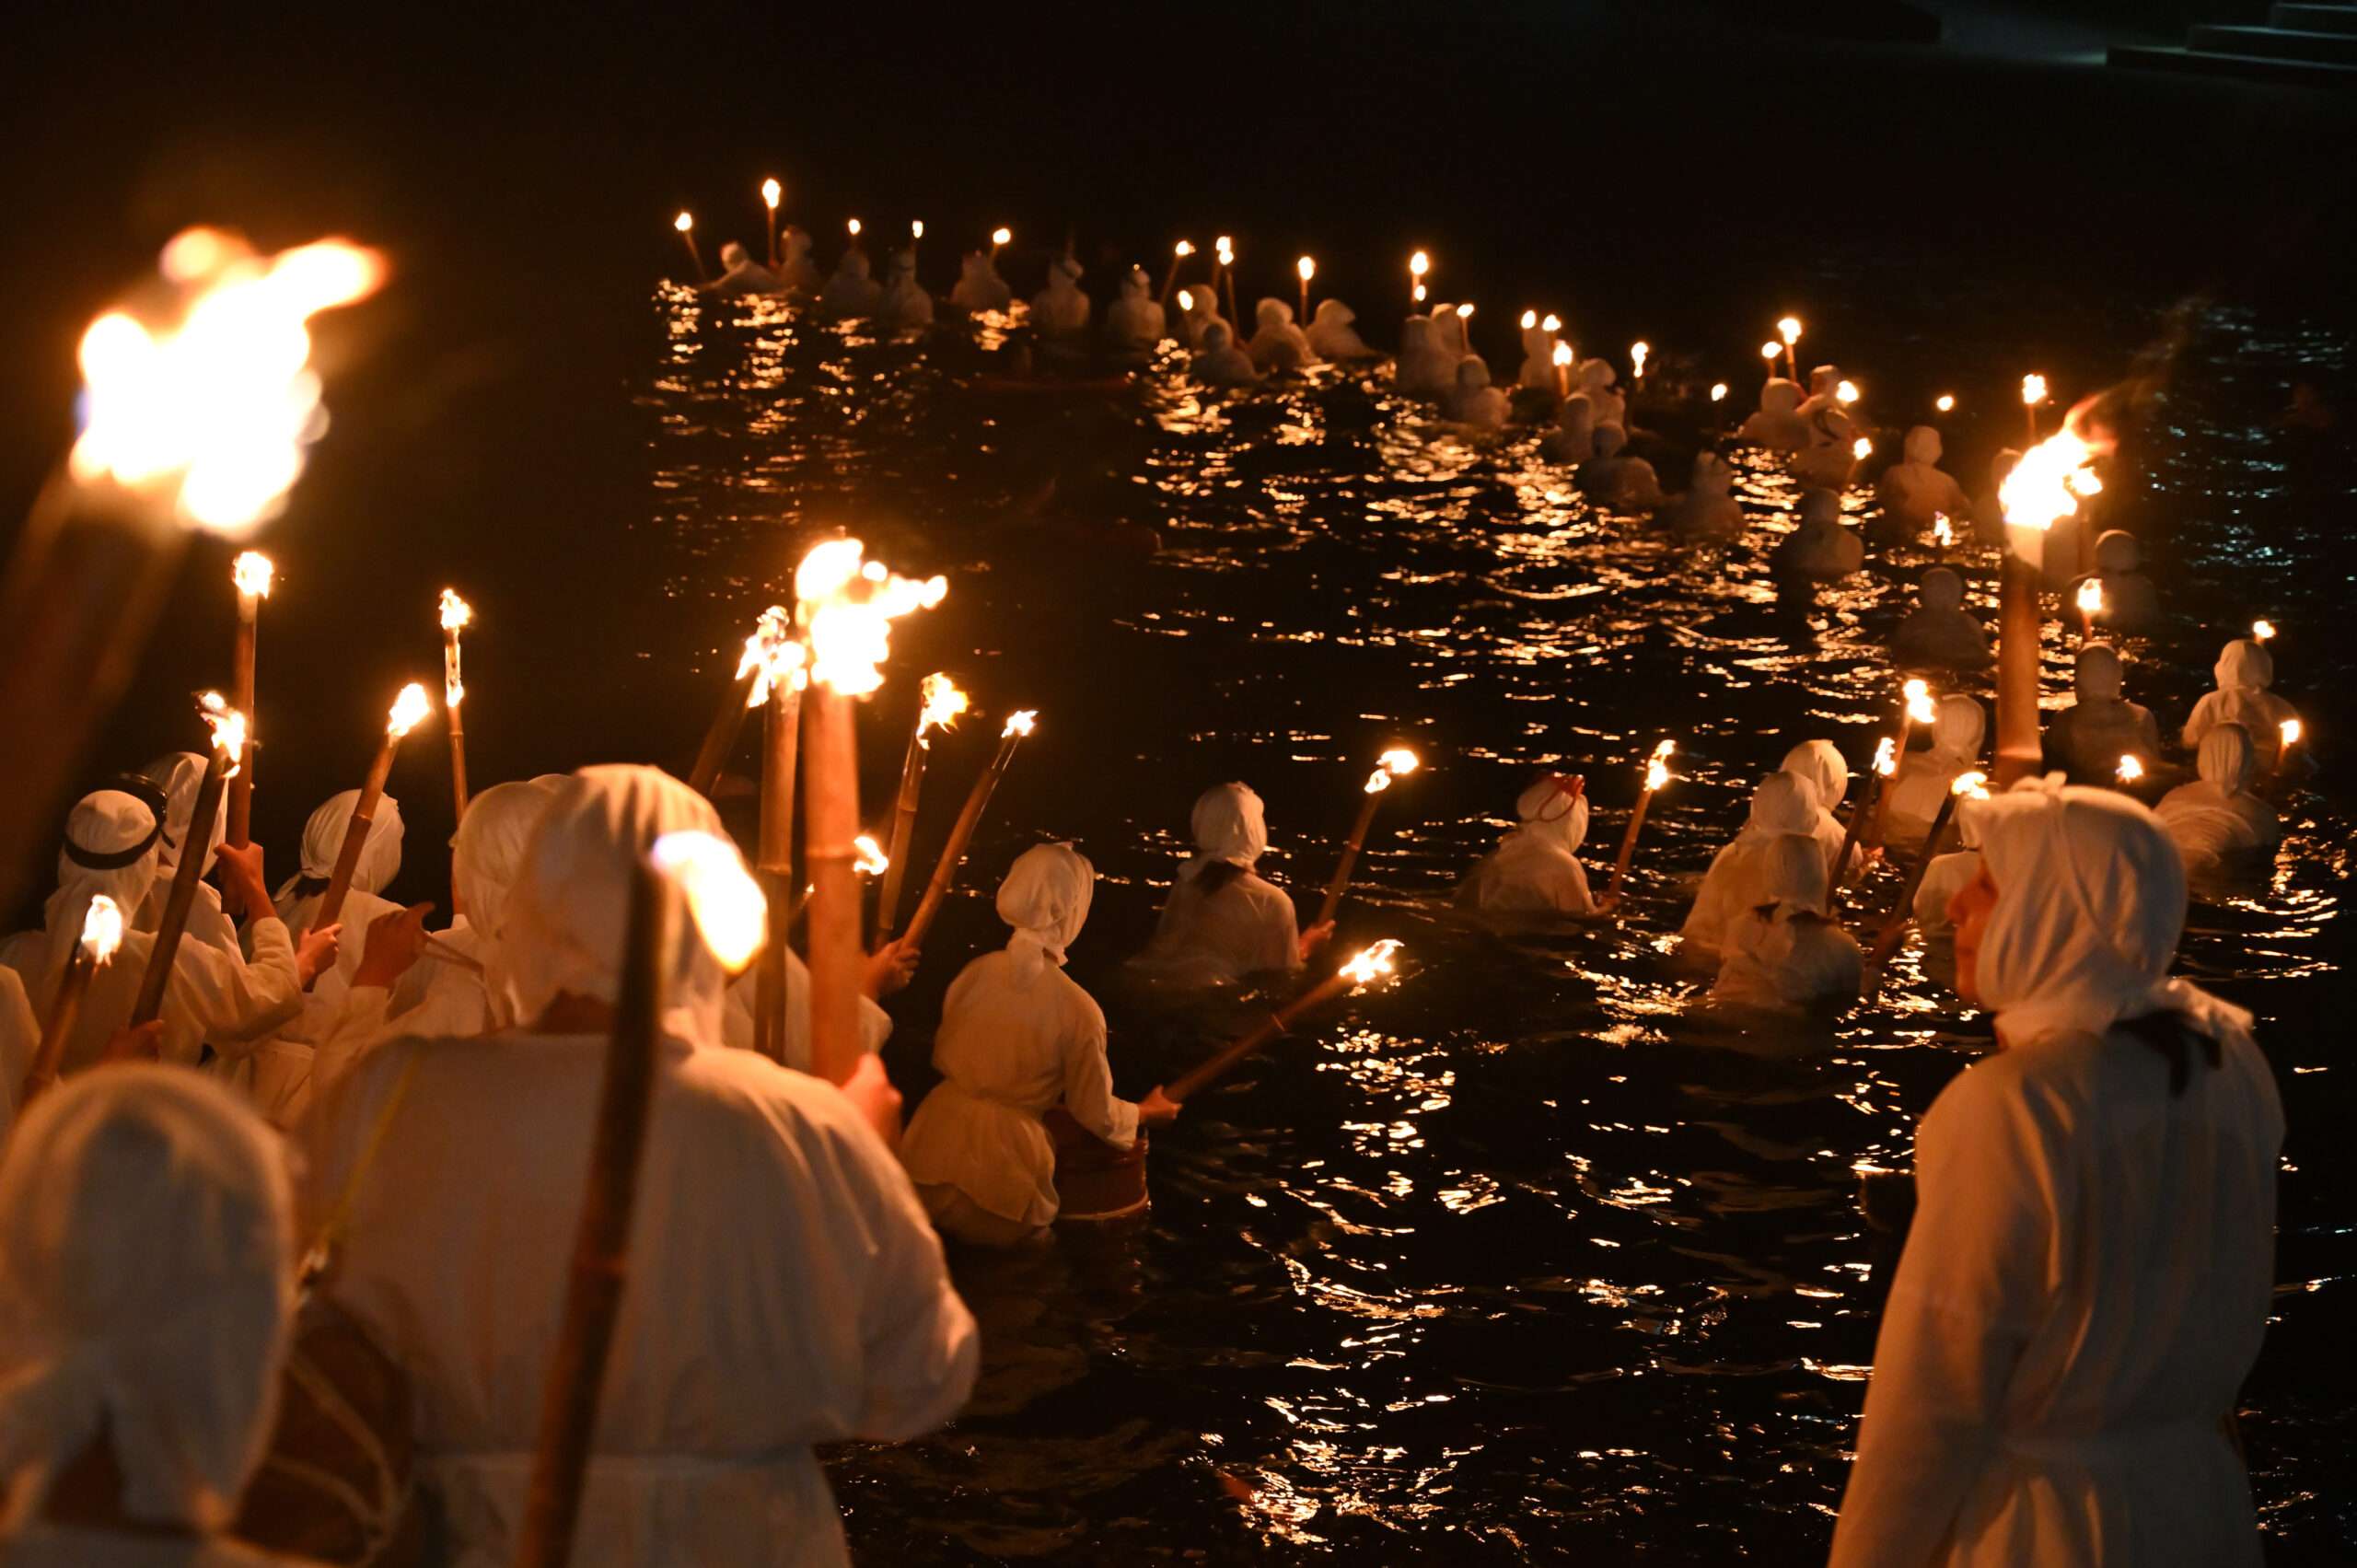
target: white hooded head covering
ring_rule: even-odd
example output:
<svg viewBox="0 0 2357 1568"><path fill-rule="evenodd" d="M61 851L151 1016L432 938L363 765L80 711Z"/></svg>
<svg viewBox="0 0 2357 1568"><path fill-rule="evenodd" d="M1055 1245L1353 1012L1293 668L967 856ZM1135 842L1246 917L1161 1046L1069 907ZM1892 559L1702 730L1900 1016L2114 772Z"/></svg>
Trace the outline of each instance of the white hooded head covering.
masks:
<svg viewBox="0 0 2357 1568"><path fill-rule="evenodd" d="M1457 386L1460 390L1472 391L1490 387L1492 379L1491 373L1485 362L1477 355L1469 354L1458 362L1455 375Z"/></svg>
<svg viewBox="0 0 2357 1568"><path fill-rule="evenodd" d="M527 842L520 871L502 907L500 933L486 975L486 987L528 1030L560 993L611 1004L618 998L633 866L664 834L691 830L726 840L720 818L706 798L657 769L629 764L583 768L553 790ZM682 899L672 894L671 952L666 970L665 1028L691 1045L718 1043L726 974L691 927Z"/></svg>
<svg viewBox="0 0 2357 1568"><path fill-rule="evenodd" d="M1256 792L1239 782L1213 786L1196 800L1190 818L1190 830L1198 853L1179 871L1180 881L1190 881L1213 864L1224 862L1249 871L1267 848L1268 839L1263 803Z"/></svg>
<svg viewBox="0 0 2357 1568"><path fill-rule="evenodd" d="M1704 451L1694 458L1689 482L1693 491L1717 496L1730 495L1735 475L1733 468L1715 452Z"/></svg>
<svg viewBox="0 0 2357 1568"><path fill-rule="evenodd" d="M1429 354L1434 351L1436 343L1433 319L1422 314L1411 314L1402 321L1400 356L1403 361L1413 355Z"/></svg>
<svg viewBox="0 0 2357 1568"><path fill-rule="evenodd" d="M1144 301L1149 298L1152 286L1150 278L1141 266L1133 264L1120 279L1120 296L1126 301Z"/></svg>
<svg viewBox="0 0 2357 1568"><path fill-rule="evenodd" d="M1781 765L1781 772L1804 779L1816 791L1818 807L1830 812L1845 797L1851 775L1846 761L1833 743L1818 738L1799 743L1787 753Z"/></svg>
<svg viewBox="0 0 2357 1568"><path fill-rule="evenodd" d="M1935 565L1927 570L1921 578L1919 590L1921 602L1926 610L1960 611L1964 600L1965 586L1961 575L1949 567Z"/></svg>
<svg viewBox="0 0 2357 1568"><path fill-rule="evenodd" d="M2139 571L2142 564L2141 548L2135 538L2127 531L2114 528L2098 535L2096 548L2097 573L2107 575L2127 575Z"/></svg>
<svg viewBox="0 0 2357 1568"><path fill-rule="evenodd" d="M1294 316L1293 307L1278 297L1269 296L1259 300L1256 306L1256 322L1260 330L1280 329L1293 325Z"/></svg>
<svg viewBox="0 0 2357 1568"><path fill-rule="evenodd" d="M1987 717L1978 699L1960 693L1944 694L1936 704L1931 735L1932 749L1936 769L1952 774L1969 771L1981 753Z"/></svg>
<svg viewBox="0 0 2357 1568"><path fill-rule="evenodd" d="M787 262L798 261L807 257L813 246L813 240L808 232L798 226L789 225L782 232L783 258Z"/></svg>
<svg viewBox="0 0 2357 1568"><path fill-rule="evenodd" d="M2065 785L2058 774L2026 781L1985 801L1964 801L1961 812L1978 816L1984 863L1999 892L1980 943L1977 987L2009 1045L2021 1046L2063 1032L2102 1033L2120 1021L2164 1010L2185 1014L2194 1029L2212 1037L2247 1030L2247 1015L2167 974L2189 908L2186 872L2178 849L2153 811L2115 791Z"/></svg>
<svg viewBox="0 0 2357 1568"><path fill-rule="evenodd" d="M1608 391L1617 382L1617 369L1610 361L1600 358L1590 358L1580 362L1578 368L1579 379L1584 389L1593 394Z"/></svg>
<svg viewBox="0 0 2357 1568"><path fill-rule="evenodd" d="M1553 839L1567 852L1575 852L1583 845L1589 823L1590 809L1581 778L1551 773L1537 780L1517 797L1516 809L1520 825L1506 835L1508 841L1521 834Z"/></svg>
<svg viewBox="0 0 2357 1568"><path fill-rule="evenodd" d="M16 1130L0 1167L0 1330L9 1352L0 1384L0 1471L10 1484L11 1529L38 1513L58 1474L103 1428L122 1472L122 1508L130 1516L213 1531L226 1525L267 1438L294 1299L291 1202L275 1135L228 1092L200 1074L161 1065L125 1065L69 1079L35 1104Z"/></svg>
<svg viewBox="0 0 2357 1568"><path fill-rule="evenodd" d="M2197 751L2197 765L2200 779L2229 799L2247 791L2256 768L2256 753L2249 732L2240 724L2229 722L2215 726L2203 736Z"/></svg>
<svg viewBox="0 0 2357 1568"><path fill-rule="evenodd" d="M1329 296L1318 301L1313 316L1314 324L1334 330L1351 327L1356 319L1355 311L1338 297Z"/></svg>
<svg viewBox="0 0 2357 1568"><path fill-rule="evenodd" d="M1829 876L1826 856L1813 834L1792 832L1774 835L1763 845L1759 865L1759 888L1764 896L1761 904L1772 903L1778 921L1796 912L1821 913L1827 902Z"/></svg>
<svg viewBox="0 0 2357 1568"><path fill-rule="evenodd" d="M528 781L499 783L473 796L453 838L453 889L469 928L496 941L505 904L520 871L530 833L557 791L561 778L544 776Z"/></svg>
<svg viewBox="0 0 2357 1568"><path fill-rule="evenodd" d="M1618 422L1608 420L1595 425L1593 435L1594 451L1598 459L1609 459L1617 456L1626 445L1626 430Z"/></svg>
<svg viewBox="0 0 2357 1568"><path fill-rule="evenodd" d="M144 771L144 775L166 794L167 802L160 872L168 875L179 864L181 846L187 842L203 778L210 765L208 757L192 752L173 752L155 760ZM209 872L215 853L226 841L226 811L216 810L207 845L203 846L202 870Z"/></svg>
<svg viewBox="0 0 2357 1568"><path fill-rule="evenodd" d="M1811 835L1819 806L1816 784L1798 775L1781 771L1765 778L1754 792L1746 828L1747 833Z"/></svg>
<svg viewBox="0 0 2357 1568"><path fill-rule="evenodd" d="M2123 662L2115 648L2107 644L2091 642L2078 651L2073 676L2074 693L2080 702L2120 700L2124 680Z"/></svg>
<svg viewBox="0 0 2357 1568"><path fill-rule="evenodd" d="M719 257L725 268L733 270L746 263L749 260L741 243L733 240L724 243L719 251Z"/></svg>
<svg viewBox="0 0 2357 1568"><path fill-rule="evenodd" d="M1063 966L1069 947L1083 928L1091 904L1096 873L1092 864L1069 842L1038 844L1017 857L997 892L995 905L999 917L1016 931L1007 947L1020 975L1035 975L1050 965Z"/></svg>
<svg viewBox="0 0 2357 1568"><path fill-rule="evenodd" d="M282 916L302 894L297 885L301 881L323 882L331 877L361 794L357 789L346 789L330 797L310 815L303 833L299 875L281 886L275 896ZM403 826L397 800L389 794L380 797L354 874L352 888L364 892L377 893L389 884L400 870Z"/></svg>
<svg viewBox="0 0 2357 1568"><path fill-rule="evenodd" d="M1202 330L1202 352L1206 356L1217 354L1229 348L1233 341L1229 327L1224 320L1213 319Z"/></svg>
<svg viewBox="0 0 2357 1568"><path fill-rule="evenodd" d="M1795 412L1802 399L1802 390L1797 383L1788 378L1775 377L1764 383L1759 397L1759 409L1763 413L1790 415Z"/></svg>
<svg viewBox="0 0 2357 1568"><path fill-rule="evenodd" d="M1839 528L1840 523L1840 505L1839 496L1829 490L1814 488L1804 492L1798 512L1800 531L1819 533Z"/></svg>
<svg viewBox="0 0 2357 1568"><path fill-rule="evenodd" d="M79 939L91 900L99 895L113 899L126 923L135 914L160 875L163 830L150 803L121 790L104 789L84 797L69 814L56 867L59 886L44 904L46 954L39 985L28 989L35 1005L43 1008Z"/></svg>
<svg viewBox="0 0 2357 1568"><path fill-rule="evenodd" d="M1563 441L1575 452L1586 453L1594 450L1595 421L1594 403L1585 391L1573 393L1563 401L1556 421Z"/></svg>
<svg viewBox="0 0 2357 1568"><path fill-rule="evenodd" d="M2225 645L2213 667L2213 677L2220 691L2238 690L2264 691L2270 688L2274 673L2271 656L2261 643L2245 638L2232 641Z"/></svg>
<svg viewBox="0 0 2357 1568"><path fill-rule="evenodd" d="M1831 363L1815 366L1810 373L1809 391L1812 396L1832 397L1836 393L1840 378L1839 367Z"/></svg>
<svg viewBox="0 0 2357 1568"><path fill-rule="evenodd" d="M1909 430L1903 441L1903 461L1934 467L1939 462L1944 453L1943 438L1935 428L1926 425L1917 425Z"/></svg>

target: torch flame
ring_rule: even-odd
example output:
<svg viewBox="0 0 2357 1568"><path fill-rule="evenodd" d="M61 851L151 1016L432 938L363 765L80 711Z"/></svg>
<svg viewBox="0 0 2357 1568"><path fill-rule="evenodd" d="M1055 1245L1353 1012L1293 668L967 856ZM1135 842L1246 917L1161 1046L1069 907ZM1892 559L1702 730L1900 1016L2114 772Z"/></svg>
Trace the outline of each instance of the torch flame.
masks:
<svg viewBox="0 0 2357 1568"><path fill-rule="evenodd" d="M2043 403L2048 399L2048 383L2042 375L2033 373L2025 376L2022 382L2022 400L2025 405L2034 407Z"/></svg>
<svg viewBox="0 0 2357 1568"><path fill-rule="evenodd" d="M1845 379L1839 383L1836 389L1836 398L1843 406L1853 404L1859 400L1860 394L1859 389L1853 382Z"/></svg>
<svg viewBox="0 0 2357 1568"><path fill-rule="evenodd" d="M2255 640L2263 643L2273 638L2277 633L2277 630L2270 620L2260 619L2253 621L2252 635Z"/></svg>
<svg viewBox="0 0 2357 1568"><path fill-rule="evenodd" d="M2295 717L2281 721L2279 730L2282 746L2286 748L2300 741L2304 732L2302 721Z"/></svg>
<svg viewBox="0 0 2357 1568"><path fill-rule="evenodd" d="M1403 946L1399 940L1386 938L1357 954L1339 968L1339 974L1350 979L1354 986L1363 986L1395 972L1392 957Z"/></svg>
<svg viewBox="0 0 2357 1568"><path fill-rule="evenodd" d="M807 684L807 648L793 633L789 612L782 606L772 606L761 614L755 632L748 637L737 671L737 679L753 673L756 677L748 695L748 708L759 709L770 703L773 686L783 683L791 691L802 691Z"/></svg>
<svg viewBox="0 0 2357 1568"><path fill-rule="evenodd" d="M1002 738L1013 736L1028 737L1033 733L1036 726L1037 710L1020 710L1010 714L1002 731Z"/></svg>
<svg viewBox="0 0 2357 1568"><path fill-rule="evenodd" d="M1952 545L1955 538L1953 527L1945 513L1934 513L1933 530L1935 542L1943 548Z"/></svg>
<svg viewBox="0 0 2357 1568"><path fill-rule="evenodd" d="M1853 460L1862 461L1872 453L1873 447L1871 440L1864 436L1859 436L1852 445Z"/></svg>
<svg viewBox="0 0 2357 1568"><path fill-rule="evenodd" d="M1188 240L1183 238L1177 241L1173 250L1176 258L1182 260L1193 254L1196 248Z"/></svg>
<svg viewBox="0 0 2357 1568"><path fill-rule="evenodd" d="M1232 266L1234 260L1234 251L1230 237L1223 235L1216 238L1214 247L1219 263L1223 268Z"/></svg>
<svg viewBox="0 0 2357 1568"><path fill-rule="evenodd" d="M68 464L74 478L167 491L180 514L201 528L229 534L242 533L272 516L303 468L305 448L325 429L319 377L309 367L309 317L373 294L386 274L379 253L332 238L261 258L232 235L191 229L167 247L161 267L183 293L178 320L153 327L119 309L97 318L80 342L85 422Z"/></svg>
<svg viewBox="0 0 2357 1568"><path fill-rule="evenodd" d="M247 726L244 714L229 706L221 693L208 691L198 698L200 712L211 732L213 749L228 756L232 761L231 777L236 770L237 760L242 757L246 739Z"/></svg>
<svg viewBox="0 0 2357 1568"><path fill-rule="evenodd" d="M862 220L854 216L847 219L847 228L849 236L853 239L858 239L863 230Z"/></svg>
<svg viewBox="0 0 2357 1568"><path fill-rule="evenodd" d="M888 858L880 843L872 835L859 834L853 840L855 849L854 868L858 874L870 877L881 875L889 865Z"/></svg>
<svg viewBox="0 0 2357 1568"><path fill-rule="evenodd" d="M1944 413L1952 412L1956 405L1956 398L1951 394L1942 394L1935 401L1935 407L1937 411Z"/></svg>
<svg viewBox="0 0 2357 1568"><path fill-rule="evenodd" d="M1396 748L1384 751L1378 758L1379 764L1394 777L1403 777L1416 770L1421 762L1415 752L1403 748Z"/></svg>
<svg viewBox="0 0 2357 1568"><path fill-rule="evenodd" d="M1760 354L1763 359L1771 363L1780 356L1782 351L1777 343L1771 342L1761 344Z"/></svg>
<svg viewBox="0 0 2357 1568"><path fill-rule="evenodd" d="M1193 297L1190 290L1182 289L1178 292L1177 298L1183 311L1191 311L1193 308Z"/></svg>
<svg viewBox="0 0 2357 1568"><path fill-rule="evenodd" d="M1297 275L1303 283L1307 283L1314 277L1316 271L1316 264L1313 258L1306 255L1298 259L1296 265Z"/></svg>
<svg viewBox="0 0 2357 1568"><path fill-rule="evenodd" d="M1379 766L1371 772L1364 787L1364 793L1370 795L1379 794L1390 786L1394 776L1390 771Z"/></svg>
<svg viewBox="0 0 2357 1568"><path fill-rule="evenodd" d="M1412 297L1415 303L1421 304L1424 302L1427 297L1427 288L1422 283L1419 282L1413 285Z"/></svg>
<svg viewBox="0 0 2357 1568"><path fill-rule="evenodd" d="M1631 344L1631 354L1634 375L1641 378L1643 373L1644 365L1651 353L1650 345L1642 340Z"/></svg>
<svg viewBox="0 0 2357 1568"><path fill-rule="evenodd" d="M239 595L265 598L271 592L275 573L271 559L256 552L248 551L238 555L233 562L233 583Z"/></svg>
<svg viewBox="0 0 2357 1568"><path fill-rule="evenodd" d="M693 219L691 214L683 210L675 217L674 226L676 230L683 234L689 233L693 228Z"/></svg>
<svg viewBox="0 0 2357 1568"><path fill-rule="evenodd" d="M2000 488L2000 501L2008 525L2042 531L2049 529L2058 519L2076 515L2081 486L2074 480L2101 451L2067 427L2026 453Z"/></svg>
<svg viewBox="0 0 2357 1568"><path fill-rule="evenodd" d="M1569 343L1559 342L1554 346L1551 356L1552 364L1557 366L1569 366L1573 361L1573 349Z"/></svg>
<svg viewBox="0 0 2357 1568"><path fill-rule="evenodd" d="M924 737L929 729L953 727L957 718L970 707L969 698L946 673L937 672L925 677L921 685L922 705L916 729L919 745L930 747Z"/></svg>
<svg viewBox="0 0 2357 1568"><path fill-rule="evenodd" d="M440 594L439 604L440 626L447 632L457 632L471 622L473 613L470 605L453 589L446 587Z"/></svg>
<svg viewBox="0 0 2357 1568"><path fill-rule="evenodd" d="M1787 346L1795 344L1802 331L1802 322L1797 317L1786 316L1776 323L1779 333Z"/></svg>
<svg viewBox="0 0 2357 1568"><path fill-rule="evenodd" d="M1538 315L1535 309L1525 309L1519 319L1519 324L1522 330L1527 331L1532 330L1538 326Z"/></svg>
<svg viewBox="0 0 2357 1568"><path fill-rule="evenodd" d="M1560 331L1562 323L1559 316L1550 313L1539 323L1542 330L1550 334Z"/></svg>
<svg viewBox="0 0 2357 1568"><path fill-rule="evenodd" d="M1466 303L1456 306L1456 313L1461 320L1469 319L1475 311L1475 306L1470 303Z"/></svg>
<svg viewBox="0 0 2357 1568"><path fill-rule="evenodd" d="M947 589L946 577L919 580L899 577L878 563L865 560L862 541L847 538L824 541L810 550L796 570L795 587L810 647L810 679L848 696L874 691L882 682L880 666L888 653L890 621L915 610L938 605Z"/></svg>
<svg viewBox="0 0 2357 1568"><path fill-rule="evenodd" d="M773 213L779 206L782 195L782 184L774 178L769 178L764 180L761 188L761 192L766 205Z"/></svg>
<svg viewBox="0 0 2357 1568"><path fill-rule="evenodd" d="M1919 677L1906 680L1902 687L1908 718L1915 725L1931 725L1936 717L1936 711L1930 695L1927 682Z"/></svg>
<svg viewBox="0 0 2357 1568"><path fill-rule="evenodd" d="M1420 279L1430 270L1430 261L1427 253L1421 250L1412 253L1409 262L1409 270L1413 277Z"/></svg>
<svg viewBox="0 0 2357 1568"><path fill-rule="evenodd" d="M413 682L402 687L389 714L388 736L398 741L430 714L430 702L422 684Z"/></svg>
<svg viewBox="0 0 2357 1568"><path fill-rule="evenodd" d="M2123 784L2135 782L2143 776L2144 769L2139 759L2131 754L2122 754L2119 761L2116 771L2117 779Z"/></svg>
<svg viewBox="0 0 2357 1568"><path fill-rule="evenodd" d="M1897 772L1896 744L1894 738L1885 736L1879 739L1875 755L1873 765L1876 772L1883 777L1889 777Z"/></svg>
<svg viewBox="0 0 2357 1568"><path fill-rule="evenodd" d="M110 961L121 945L125 926L121 908L112 898L104 893L92 896L86 912L80 940L81 950L96 964L103 965Z"/></svg>
<svg viewBox="0 0 2357 1568"><path fill-rule="evenodd" d="M1670 777L1666 761L1658 757L1648 761L1643 789L1648 793L1656 792L1666 784Z"/></svg>
<svg viewBox="0 0 2357 1568"><path fill-rule="evenodd" d="M1977 799L1989 799L1986 774L1980 772L1968 772L1958 776L1951 784L1952 795Z"/></svg>
<svg viewBox="0 0 2357 1568"><path fill-rule="evenodd" d="M1728 384L1721 382L1713 384L1710 391L1710 400L1713 402L1723 401L1729 393Z"/></svg>
<svg viewBox="0 0 2357 1568"><path fill-rule="evenodd" d="M2101 614L2107 610L2100 578L2091 576L2081 583L2075 597L2076 607L2084 614L2091 617Z"/></svg>
<svg viewBox="0 0 2357 1568"><path fill-rule="evenodd" d="M923 219L912 219L910 226L912 239L921 240L924 233L924 225Z"/></svg>
<svg viewBox="0 0 2357 1568"><path fill-rule="evenodd" d="M693 925L710 954L731 974L741 972L761 950L767 940L767 901L734 844L716 835L691 830L665 833L656 839L650 853L653 864L681 890Z"/></svg>
<svg viewBox="0 0 2357 1568"><path fill-rule="evenodd" d="M991 237L993 246L1003 246L1011 242L1011 230L1004 226L993 230Z"/></svg>

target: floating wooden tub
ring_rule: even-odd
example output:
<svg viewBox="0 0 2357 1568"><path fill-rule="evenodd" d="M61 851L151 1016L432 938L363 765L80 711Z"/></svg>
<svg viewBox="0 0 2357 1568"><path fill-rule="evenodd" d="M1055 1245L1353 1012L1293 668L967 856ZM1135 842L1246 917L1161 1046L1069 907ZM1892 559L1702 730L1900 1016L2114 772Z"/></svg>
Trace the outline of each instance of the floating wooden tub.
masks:
<svg viewBox="0 0 2357 1568"><path fill-rule="evenodd" d="M1060 1200L1059 1224L1103 1224L1144 1215L1149 1206L1146 1176L1148 1138L1142 1128L1132 1147L1122 1150L1094 1136L1059 1107L1049 1111L1044 1121L1056 1149L1055 1183Z"/></svg>

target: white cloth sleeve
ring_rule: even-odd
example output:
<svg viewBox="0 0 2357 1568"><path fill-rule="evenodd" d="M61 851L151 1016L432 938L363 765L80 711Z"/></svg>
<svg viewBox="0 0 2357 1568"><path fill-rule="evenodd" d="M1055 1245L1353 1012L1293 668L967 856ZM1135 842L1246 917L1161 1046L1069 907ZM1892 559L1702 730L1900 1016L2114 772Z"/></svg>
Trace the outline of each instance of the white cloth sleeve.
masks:
<svg viewBox="0 0 2357 1568"><path fill-rule="evenodd" d="M1107 1030L1101 1012L1091 1003L1065 1048L1063 1099L1064 1109L1087 1131L1109 1144L1126 1148L1134 1144L1138 1124L1137 1106L1114 1097L1107 1049Z"/></svg>
<svg viewBox="0 0 2357 1568"><path fill-rule="evenodd" d="M303 1012L304 997L298 981L295 951L286 925L273 914L250 923L250 958L242 962L212 945L184 939L177 949L165 1005L167 1011L191 1023L221 1056L234 1060L249 1053L261 1041L280 1032Z"/></svg>

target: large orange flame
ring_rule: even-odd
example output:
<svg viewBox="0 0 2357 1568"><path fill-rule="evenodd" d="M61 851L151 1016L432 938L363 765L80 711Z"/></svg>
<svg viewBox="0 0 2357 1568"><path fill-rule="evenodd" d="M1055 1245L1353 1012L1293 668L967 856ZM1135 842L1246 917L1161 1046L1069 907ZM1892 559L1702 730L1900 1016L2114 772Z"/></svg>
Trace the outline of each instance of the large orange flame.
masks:
<svg viewBox="0 0 2357 1568"><path fill-rule="evenodd" d="M750 875L735 845L723 838L699 830L679 830L657 837L649 854L653 864L681 890L693 925L709 952L731 974L742 971L761 950L767 937L767 902L755 878Z"/></svg>
<svg viewBox="0 0 2357 1568"><path fill-rule="evenodd" d="M125 922L121 908L111 897L104 894L93 895L86 912L80 940L81 949L94 963L103 965L110 961L119 948L125 930Z"/></svg>
<svg viewBox="0 0 2357 1568"><path fill-rule="evenodd" d="M1394 973L1393 955L1403 946L1399 940L1387 938L1377 942L1355 955L1339 968L1338 973L1351 980L1353 985L1362 986Z"/></svg>
<svg viewBox="0 0 2357 1568"><path fill-rule="evenodd" d="M427 716L431 710L430 702L422 684L413 682L402 687L389 714L388 734L390 738L400 739Z"/></svg>
<svg viewBox="0 0 2357 1568"><path fill-rule="evenodd" d="M936 606L946 593L946 579L939 575L923 581L899 577L879 563L866 560L860 540L847 538L824 541L809 551L797 569L795 583L800 614L811 649L811 679L848 696L874 691L882 682L881 665L888 655L890 621L917 609Z"/></svg>

